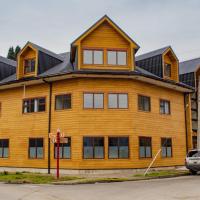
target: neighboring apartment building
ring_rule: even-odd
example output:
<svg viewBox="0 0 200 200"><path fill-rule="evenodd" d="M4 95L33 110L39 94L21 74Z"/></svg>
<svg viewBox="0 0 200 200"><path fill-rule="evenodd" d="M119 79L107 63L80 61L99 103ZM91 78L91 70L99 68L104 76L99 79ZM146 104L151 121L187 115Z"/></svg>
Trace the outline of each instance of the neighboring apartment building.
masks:
<svg viewBox="0 0 200 200"><path fill-rule="evenodd" d="M50 132L56 132L57 128L64 132L69 142L60 144L60 167L64 169L107 169L144 168L148 166L154 156L161 148L162 150L153 167L183 165L187 149L192 148L192 138L190 112L190 106L188 106L189 94L193 91L191 87L179 82L178 69L178 60L170 47L161 54L162 60L157 70L150 70L151 64L135 66L135 55L140 47L108 17L104 16L73 42L69 53L57 54L32 43L28 42L18 56L18 63L16 73L0 81L0 98L1 106L0 129L0 166L36 168L56 168L54 145L50 143L48 136ZM168 64L162 65L165 60Z"/></svg>
<svg viewBox="0 0 200 200"><path fill-rule="evenodd" d="M198 122L198 82L198 78L200 75L200 58L196 58L194 59L188 60L180 63L179 71L180 77L180 81L186 84L195 88L195 90L193 94L191 96L191 105L192 121L193 139L193 148L197 148L197 140Z"/></svg>

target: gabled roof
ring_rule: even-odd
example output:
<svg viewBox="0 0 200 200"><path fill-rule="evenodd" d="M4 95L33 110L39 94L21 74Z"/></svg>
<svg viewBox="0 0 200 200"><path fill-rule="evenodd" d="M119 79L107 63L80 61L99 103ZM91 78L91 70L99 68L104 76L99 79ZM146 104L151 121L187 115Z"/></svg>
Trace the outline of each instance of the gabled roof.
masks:
<svg viewBox="0 0 200 200"><path fill-rule="evenodd" d="M184 74L193 72L197 71L200 66L200 57L198 58L197 58L181 62L180 61L179 68L179 74Z"/></svg>
<svg viewBox="0 0 200 200"><path fill-rule="evenodd" d="M4 57L0 56L0 62L4 63L11 66L16 67L17 66L17 62L10 59L8 59Z"/></svg>
<svg viewBox="0 0 200 200"><path fill-rule="evenodd" d="M30 45L31 46L35 49L48 55L58 59L58 60L63 61L64 60L63 57L57 54L42 47L36 44L29 41L28 41L24 47L21 51L22 52L26 47Z"/></svg>
<svg viewBox="0 0 200 200"><path fill-rule="evenodd" d="M83 39L84 38L94 30L100 25L104 22L106 21L119 33L127 40L130 42L135 44L136 48L137 51L140 48L138 44L124 32L121 28L106 15L105 15L101 18L94 24L82 34L76 39L73 41L71 45L73 46L78 41Z"/></svg>
<svg viewBox="0 0 200 200"><path fill-rule="evenodd" d="M135 60L138 61L146 59L152 57L159 55L161 55L166 51L169 49L172 49L171 46L168 46L161 48L147 53L139 55L140 56L136 56Z"/></svg>

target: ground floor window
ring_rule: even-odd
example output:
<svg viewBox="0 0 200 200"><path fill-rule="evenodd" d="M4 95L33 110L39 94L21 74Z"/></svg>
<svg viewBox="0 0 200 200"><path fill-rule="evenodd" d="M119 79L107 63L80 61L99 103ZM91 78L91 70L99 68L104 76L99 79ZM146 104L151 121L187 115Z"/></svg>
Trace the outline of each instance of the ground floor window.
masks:
<svg viewBox="0 0 200 200"><path fill-rule="evenodd" d="M140 158L151 158L152 156L152 141L151 137L139 137L139 154Z"/></svg>
<svg viewBox="0 0 200 200"><path fill-rule="evenodd" d="M65 137L65 139L64 143L60 143L59 148L59 158L62 159L70 159L71 157L71 138L69 137ZM57 158L57 143L55 143L54 146L54 158Z"/></svg>
<svg viewBox="0 0 200 200"><path fill-rule="evenodd" d="M128 158L129 156L129 138L127 137L109 137L109 142L108 140L109 146L109 158L113 159Z"/></svg>
<svg viewBox="0 0 200 200"><path fill-rule="evenodd" d="M168 157L172 157L172 139L170 138L161 138L162 153L162 157L165 157L163 158Z"/></svg>
<svg viewBox="0 0 200 200"><path fill-rule="evenodd" d="M34 159L39 159L43 158L44 154L43 143L43 138L30 138L29 141L29 158Z"/></svg>
<svg viewBox="0 0 200 200"><path fill-rule="evenodd" d="M84 137L83 140L83 158L86 159L103 159L104 157L104 137Z"/></svg>
<svg viewBox="0 0 200 200"><path fill-rule="evenodd" d="M0 158L8 158L9 152L9 139L0 139Z"/></svg>
<svg viewBox="0 0 200 200"><path fill-rule="evenodd" d="M197 136L193 136L192 138L193 142L192 140L193 144L193 149L197 149Z"/></svg>

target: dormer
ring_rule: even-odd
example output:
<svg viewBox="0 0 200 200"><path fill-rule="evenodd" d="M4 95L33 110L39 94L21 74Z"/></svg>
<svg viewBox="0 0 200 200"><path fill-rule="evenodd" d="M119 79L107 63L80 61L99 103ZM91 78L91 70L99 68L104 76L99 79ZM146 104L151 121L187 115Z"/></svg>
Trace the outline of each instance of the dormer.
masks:
<svg viewBox="0 0 200 200"><path fill-rule="evenodd" d="M76 66L78 70L94 69L99 70L130 70L128 71L134 70L135 62L135 54L139 48L139 46L107 16L104 16L85 32L79 37L71 44L71 61L76 63Z"/></svg>
<svg viewBox="0 0 200 200"><path fill-rule="evenodd" d="M178 59L173 50L170 46L169 46L156 50L140 55L136 57L136 66L137 66L144 69L157 76L164 79L172 80L176 82L179 82L179 63Z"/></svg>
<svg viewBox="0 0 200 200"><path fill-rule="evenodd" d="M32 77L36 77L41 74L53 67L63 62L63 57L62 57L57 54L52 52L33 43L29 42L28 42L20 52L18 56L17 75L17 79Z"/></svg>

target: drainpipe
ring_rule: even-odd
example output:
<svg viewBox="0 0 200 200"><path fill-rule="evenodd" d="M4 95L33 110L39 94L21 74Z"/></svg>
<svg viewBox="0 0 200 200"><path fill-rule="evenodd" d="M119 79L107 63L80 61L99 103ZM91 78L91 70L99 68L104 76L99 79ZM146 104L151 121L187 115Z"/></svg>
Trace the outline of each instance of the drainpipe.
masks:
<svg viewBox="0 0 200 200"><path fill-rule="evenodd" d="M49 106L48 121L48 174L52 173L51 172L51 152L50 154L51 150L51 144L49 136L49 133L51 133L51 115L52 99L52 82L49 82L44 79L42 80L49 85Z"/></svg>
<svg viewBox="0 0 200 200"><path fill-rule="evenodd" d="M188 152L188 133L187 118L187 107L188 107L186 99L187 99L187 95L189 94L185 93L184 94L184 104L185 118L185 124L186 138L186 155Z"/></svg>

